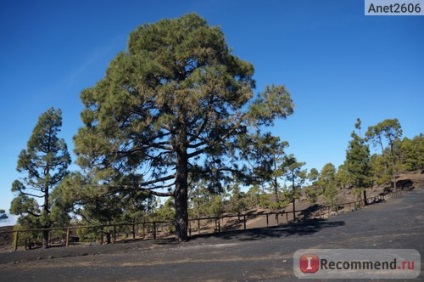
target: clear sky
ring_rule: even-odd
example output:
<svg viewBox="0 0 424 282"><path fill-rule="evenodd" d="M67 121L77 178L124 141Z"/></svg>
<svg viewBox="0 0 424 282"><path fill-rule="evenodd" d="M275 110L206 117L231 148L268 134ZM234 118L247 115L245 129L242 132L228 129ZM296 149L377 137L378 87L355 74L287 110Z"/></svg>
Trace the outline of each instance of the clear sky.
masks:
<svg viewBox="0 0 424 282"><path fill-rule="evenodd" d="M125 50L129 34L140 24L153 23L164 18L175 18L194 11L206 19L210 25L221 27L234 54L254 64L258 92L270 83L286 85L295 103L295 114L284 121L277 122L271 132L290 142L288 153L292 153L310 169L314 167L320 170L324 164L331 162L337 166L343 163L347 146L357 117L362 119L364 129L387 118L399 118L405 136L410 138L424 131L424 16L364 16L364 0L292 0L243 1L229 0L183 0L157 1L101 0L45 1L1 0L0 5L0 208L8 210L13 196L10 191L13 180L21 177L16 171L17 155L24 149L39 116L50 107L62 108L63 124L61 135L73 151L73 136L81 125L80 114L82 107L79 97L80 91L93 85L102 78L109 63L119 51ZM74 164L72 170L78 169Z"/></svg>

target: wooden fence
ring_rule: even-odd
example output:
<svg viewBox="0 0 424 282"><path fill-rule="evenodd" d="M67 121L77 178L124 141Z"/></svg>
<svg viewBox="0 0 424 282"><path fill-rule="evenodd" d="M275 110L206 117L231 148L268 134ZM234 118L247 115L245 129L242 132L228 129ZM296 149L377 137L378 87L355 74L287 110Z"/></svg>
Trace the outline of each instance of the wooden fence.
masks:
<svg viewBox="0 0 424 282"><path fill-rule="evenodd" d="M293 211L281 211L261 213L247 213L236 215L226 215L219 217L206 217L190 219L188 229L190 237L194 234L205 234L233 230L244 230L251 228L267 227L285 224L297 223L308 219L325 218L342 213L353 211L363 206L363 202L359 200L331 206L325 206L313 205L306 209L295 211L293 216ZM61 245L67 247L79 238L75 235L77 230L86 229L90 229L96 234L95 241L101 244L108 243L115 243L119 241L143 239L153 239L173 237L173 220L167 221L147 221L128 223L110 224L102 225L72 226L43 229L31 229L7 231L0 232L0 236L9 233L14 233L13 248L16 251L20 245L18 240L22 234L29 233L40 233L45 230L53 231L62 234L55 238L51 237L49 241L51 245ZM385 201L386 199L399 196L404 191L400 191L389 194L367 198L367 203L371 204ZM33 242L25 242L24 247L27 249L33 247Z"/></svg>

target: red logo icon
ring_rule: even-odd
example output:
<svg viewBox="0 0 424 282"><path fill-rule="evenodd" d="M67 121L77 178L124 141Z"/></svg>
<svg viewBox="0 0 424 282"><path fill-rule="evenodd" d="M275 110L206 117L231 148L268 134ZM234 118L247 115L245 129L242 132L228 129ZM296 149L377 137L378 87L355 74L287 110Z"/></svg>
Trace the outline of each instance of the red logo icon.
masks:
<svg viewBox="0 0 424 282"><path fill-rule="evenodd" d="M316 273L319 269L319 260L318 256L311 254L305 254L300 257L299 265L300 269L303 273Z"/></svg>

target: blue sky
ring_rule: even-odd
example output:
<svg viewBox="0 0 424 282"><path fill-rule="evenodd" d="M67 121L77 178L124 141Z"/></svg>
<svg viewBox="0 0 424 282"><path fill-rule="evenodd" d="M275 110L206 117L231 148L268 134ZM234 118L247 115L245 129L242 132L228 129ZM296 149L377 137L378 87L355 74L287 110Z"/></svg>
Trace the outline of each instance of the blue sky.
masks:
<svg viewBox="0 0 424 282"><path fill-rule="evenodd" d="M94 85L104 74L108 64L119 51L125 50L128 36L138 25L155 22L163 18L175 18L194 11L206 19L210 25L221 27L234 54L254 64L258 92L268 84L284 84L290 92L296 106L294 115L283 121L277 122L271 132L290 142L288 153L292 153L309 168L321 169L324 164L331 162L337 166L341 164L357 117L362 119L364 129L387 118L399 118L405 135L410 138L424 131L424 16L364 16L364 0L230 1L226 0L142 1L117 0L31 1L1 0L0 5L0 208L8 210L13 195L10 191L12 181L20 177L16 170L17 156L24 147L39 116L51 106L61 108L63 112L63 125L61 135L73 151L72 137L81 125L80 114L82 107L79 97L81 90Z"/></svg>

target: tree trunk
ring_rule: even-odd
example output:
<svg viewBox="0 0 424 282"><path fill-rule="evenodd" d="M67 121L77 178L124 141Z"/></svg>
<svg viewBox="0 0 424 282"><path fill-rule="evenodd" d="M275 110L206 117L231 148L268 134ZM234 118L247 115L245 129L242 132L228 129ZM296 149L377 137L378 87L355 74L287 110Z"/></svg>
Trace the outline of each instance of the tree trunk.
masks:
<svg viewBox="0 0 424 282"><path fill-rule="evenodd" d="M278 185L277 178L274 178L274 187L275 201L278 205L279 204L279 200L278 189Z"/></svg>
<svg viewBox="0 0 424 282"><path fill-rule="evenodd" d="M41 227L46 228L50 228L51 224L50 225L49 214L49 191L48 187L45 187L44 196L43 218L43 222L45 220L49 222L44 222L43 226ZM49 234L49 230L43 230L43 237L42 244L43 248L48 248Z"/></svg>
<svg viewBox="0 0 424 282"><path fill-rule="evenodd" d="M394 145L392 141L390 141L390 145L392 161L392 167L393 165L392 172L392 176L393 182L394 192L397 192L396 177L396 162L394 149Z"/></svg>
<svg viewBox="0 0 424 282"><path fill-rule="evenodd" d="M393 184L394 192L397 192L397 187L396 178L396 174L393 174L392 178Z"/></svg>
<svg viewBox="0 0 424 282"><path fill-rule="evenodd" d="M293 189L293 193L292 197L293 197L292 203L293 211L293 220L294 222L296 218L295 213L295 182L293 177L292 185Z"/></svg>
<svg viewBox="0 0 424 282"><path fill-rule="evenodd" d="M367 196L366 189L364 189L363 192L363 198L364 206L368 205L367 200Z"/></svg>
<svg viewBox="0 0 424 282"><path fill-rule="evenodd" d="M176 236L179 241L188 241L188 213L187 209L188 205L188 161L187 154L185 150L177 150L176 172L175 189L174 193L175 203L175 220Z"/></svg>

